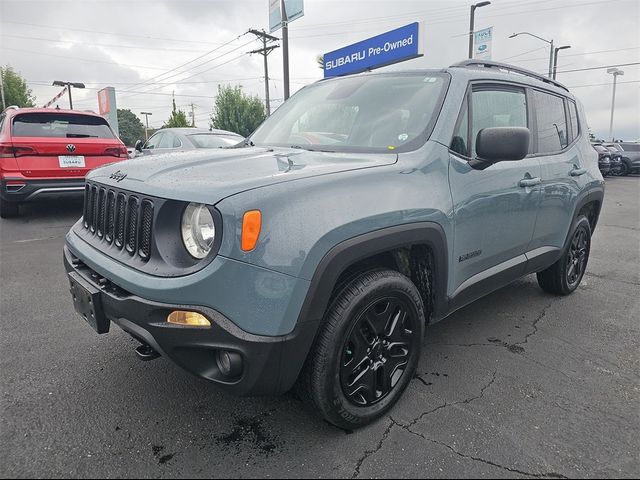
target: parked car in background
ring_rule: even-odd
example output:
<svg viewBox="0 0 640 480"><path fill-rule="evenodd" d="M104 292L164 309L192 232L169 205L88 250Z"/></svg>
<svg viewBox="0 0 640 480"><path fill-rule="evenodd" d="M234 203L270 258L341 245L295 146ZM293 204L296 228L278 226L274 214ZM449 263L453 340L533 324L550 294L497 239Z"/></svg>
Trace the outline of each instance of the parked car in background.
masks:
<svg viewBox="0 0 640 480"><path fill-rule="evenodd" d="M0 116L0 217L4 218L18 215L20 204L61 194L83 193L85 176L90 169L129 158L126 147L117 137L105 119L94 113L69 110L9 107Z"/></svg>
<svg viewBox="0 0 640 480"><path fill-rule="evenodd" d="M605 148L611 153L611 167L610 174L617 176L626 175L628 174L628 170L625 171L623 166L624 164L622 160L622 154L616 147L612 146L606 146L605 144Z"/></svg>
<svg viewBox="0 0 640 480"><path fill-rule="evenodd" d="M622 154L622 161L624 165L622 175L626 175L629 173L640 173L640 142L619 142L611 145L618 149ZM625 173L625 166L627 170Z"/></svg>
<svg viewBox="0 0 640 480"><path fill-rule="evenodd" d="M144 143L140 139L136 145L136 149L139 155L144 155L180 151L194 150L204 148L221 148L235 145L244 140L244 137L233 132L222 130L210 130L202 128L166 128L158 131Z"/></svg>
<svg viewBox="0 0 640 480"><path fill-rule="evenodd" d="M603 176L609 175L611 171L611 154L607 148L600 144L592 145L598 154L598 165L599 169Z"/></svg>

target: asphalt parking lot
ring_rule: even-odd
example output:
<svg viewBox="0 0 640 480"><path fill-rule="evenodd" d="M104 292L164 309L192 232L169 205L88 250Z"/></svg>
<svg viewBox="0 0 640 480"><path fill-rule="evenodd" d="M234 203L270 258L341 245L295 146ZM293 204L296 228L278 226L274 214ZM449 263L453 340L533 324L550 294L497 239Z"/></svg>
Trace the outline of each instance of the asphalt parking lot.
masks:
<svg viewBox="0 0 640 480"><path fill-rule="evenodd" d="M276 398L235 398L187 374L168 361L140 362L133 351L137 343L116 328L107 336L97 336L73 311L62 261L63 236L82 211L79 200L30 205L20 219L0 220L0 378L1 382L0 473L2 477L408 477L640 477L640 177L608 179L605 204L595 236L588 271L581 288L571 297L559 298L541 292L533 275L488 296L429 329L418 374L399 404L380 422L356 432L343 432L313 417L293 395Z"/></svg>

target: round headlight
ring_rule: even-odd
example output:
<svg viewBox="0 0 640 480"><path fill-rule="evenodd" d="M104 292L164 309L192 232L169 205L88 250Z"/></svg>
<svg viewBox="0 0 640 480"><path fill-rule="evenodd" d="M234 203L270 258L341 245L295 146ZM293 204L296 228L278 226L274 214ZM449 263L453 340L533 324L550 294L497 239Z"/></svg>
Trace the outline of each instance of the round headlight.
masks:
<svg viewBox="0 0 640 480"><path fill-rule="evenodd" d="M181 225L182 237L185 247L191 256L197 259L202 259L206 257L211 250L215 237L215 229L214 220L208 208L202 204L191 203L186 208L183 214Z"/></svg>

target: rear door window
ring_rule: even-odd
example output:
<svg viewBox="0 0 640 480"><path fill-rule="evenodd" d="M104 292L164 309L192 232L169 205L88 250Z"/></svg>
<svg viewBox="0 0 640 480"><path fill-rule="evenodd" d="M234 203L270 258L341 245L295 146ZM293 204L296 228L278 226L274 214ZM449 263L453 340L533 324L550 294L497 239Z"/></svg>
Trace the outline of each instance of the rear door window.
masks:
<svg viewBox="0 0 640 480"><path fill-rule="evenodd" d="M535 107L534 108L537 125L537 153L554 153L559 152L568 146L567 122L564 105L564 101L562 97L535 90L532 93Z"/></svg>
<svg viewBox="0 0 640 480"><path fill-rule="evenodd" d="M19 137L71 138L106 138L113 139L115 137L106 120L100 117L89 115L62 113L23 113L15 116L12 123L12 137Z"/></svg>

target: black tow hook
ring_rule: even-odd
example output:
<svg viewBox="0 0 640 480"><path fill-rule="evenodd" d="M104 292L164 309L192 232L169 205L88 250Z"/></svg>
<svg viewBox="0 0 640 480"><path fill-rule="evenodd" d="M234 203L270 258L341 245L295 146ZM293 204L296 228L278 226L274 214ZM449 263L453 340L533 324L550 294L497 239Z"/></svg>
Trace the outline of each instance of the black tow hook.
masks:
<svg viewBox="0 0 640 480"><path fill-rule="evenodd" d="M151 361L156 359L161 356L161 355L150 346L146 344L140 344L135 350L140 360L145 361Z"/></svg>

